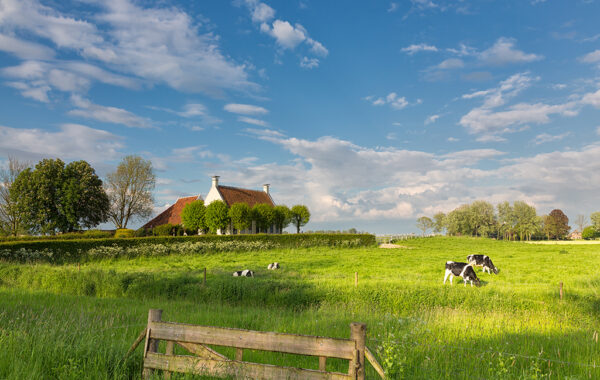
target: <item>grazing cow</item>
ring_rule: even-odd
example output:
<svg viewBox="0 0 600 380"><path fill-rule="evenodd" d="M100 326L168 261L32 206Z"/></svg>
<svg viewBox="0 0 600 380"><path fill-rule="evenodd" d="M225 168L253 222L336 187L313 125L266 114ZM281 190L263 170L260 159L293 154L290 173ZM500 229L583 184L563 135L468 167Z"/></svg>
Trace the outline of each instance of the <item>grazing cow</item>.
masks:
<svg viewBox="0 0 600 380"><path fill-rule="evenodd" d="M450 282L452 286L453 276L463 277L464 282L465 287L468 280L471 284L472 287L474 282L476 286L480 286L480 281L477 276L471 265L467 263L462 263L458 262L448 261L445 266L445 272L444 285L448 277L450 277Z"/></svg>
<svg viewBox="0 0 600 380"><path fill-rule="evenodd" d="M252 270L248 270L248 269L246 270L233 272L233 276L236 277L254 277L254 273Z"/></svg>
<svg viewBox="0 0 600 380"><path fill-rule="evenodd" d="M277 262L275 262L268 265L268 270L275 270L280 268L279 263Z"/></svg>
<svg viewBox="0 0 600 380"><path fill-rule="evenodd" d="M494 265L489 257L490 256L478 254L476 255L471 255L467 256L468 263L473 266L479 266L483 267L483 272L487 271L490 275L492 271L496 274L498 274L498 269Z"/></svg>

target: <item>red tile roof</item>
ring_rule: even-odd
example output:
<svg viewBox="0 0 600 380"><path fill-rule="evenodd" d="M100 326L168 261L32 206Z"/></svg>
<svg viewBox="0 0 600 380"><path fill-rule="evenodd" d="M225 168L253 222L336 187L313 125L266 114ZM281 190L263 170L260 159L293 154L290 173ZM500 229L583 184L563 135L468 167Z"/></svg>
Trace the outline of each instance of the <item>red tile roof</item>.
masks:
<svg viewBox="0 0 600 380"><path fill-rule="evenodd" d="M219 185L217 188L221 196L225 203L229 206L236 203L247 203L251 208L256 204L268 204L272 206L276 206L275 205L270 195L263 191L246 189L227 186L223 186Z"/></svg>
<svg viewBox="0 0 600 380"><path fill-rule="evenodd" d="M182 223L181 214L184 207L188 204L198 199L203 199L199 196L192 196L178 199L175 203L144 225L143 228L153 228L157 226L169 223L174 225Z"/></svg>

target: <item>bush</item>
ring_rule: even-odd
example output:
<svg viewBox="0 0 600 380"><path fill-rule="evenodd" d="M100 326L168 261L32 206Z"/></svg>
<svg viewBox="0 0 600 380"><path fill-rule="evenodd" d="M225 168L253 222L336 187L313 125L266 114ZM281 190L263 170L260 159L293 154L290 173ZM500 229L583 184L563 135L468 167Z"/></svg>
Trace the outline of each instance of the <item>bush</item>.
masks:
<svg viewBox="0 0 600 380"><path fill-rule="evenodd" d="M600 237L600 232L597 231L594 227L595 226L589 226L584 228L582 234L582 238L586 240L592 240L596 238Z"/></svg>
<svg viewBox="0 0 600 380"><path fill-rule="evenodd" d="M130 238L134 237L135 231L130 229L117 229L114 236L116 238Z"/></svg>
<svg viewBox="0 0 600 380"><path fill-rule="evenodd" d="M375 245L375 236L368 234L293 234L271 235L264 234L250 235L198 235L182 237L162 236L139 238L116 238L119 234L119 229L114 238L100 239L26 241L0 243L0 260L23 262L47 262L56 264L114 257L132 257L177 254L198 254L234 251L259 251L269 249L279 249L300 248L324 246L345 248L371 246Z"/></svg>
<svg viewBox="0 0 600 380"><path fill-rule="evenodd" d="M141 227L141 228L135 231L134 237L141 237L152 236L152 230Z"/></svg>
<svg viewBox="0 0 600 380"><path fill-rule="evenodd" d="M82 233L84 239L85 238L108 238L113 237L113 232L109 231L95 230L88 230Z"/></svg>
<svg viewBox="0 0 600 380"><path fill-rule="evenodd" d="M174 225L173 225L169 223L161 225L160 225L153 228L152 232L153 236L173 236L174 226Z"/></svg>

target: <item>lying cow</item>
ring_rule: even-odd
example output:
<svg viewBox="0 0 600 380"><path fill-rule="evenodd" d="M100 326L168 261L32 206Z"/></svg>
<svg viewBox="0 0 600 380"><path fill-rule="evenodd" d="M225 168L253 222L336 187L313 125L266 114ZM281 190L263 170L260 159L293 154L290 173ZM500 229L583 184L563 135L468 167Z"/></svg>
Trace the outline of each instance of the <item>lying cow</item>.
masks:
<svg viewBox="0 0 600 380"><path fill-rule="evenodd" d="M492 271L496 274L498 274L498 269L494 265L489 257L490 256L478 254L476 255L471 255L467 256L468 263L473 266L479 266L483 267L483 272L487 271L490 275Z"/></svg>
<svg viewBox="0 0 600 380"><path fill-rule="evenodd" d="M275 270L280 268L280 266L278 262L275 262L268 265L268 270Z"/></svg>
<svg viewBox="0 0 600 380"><path fill-rule="evenodd" d="M451 286L453 281L453 276L463 277L464 282L465 287L468 280L471 284L472 287L474 282L476 286L480 286L480 281L477 276L471 265L467 263L462 263L458 262L448 261L445 266L445 272L444 285L448 277L450 277Z"/></svg>
<svg viewBox="0 0 600 380"><path fill-rule="evenodd" d="M233 272L233 276L236 277L254 277L254 273L252 270L248 270L248 269L246 270Z"/></svg>

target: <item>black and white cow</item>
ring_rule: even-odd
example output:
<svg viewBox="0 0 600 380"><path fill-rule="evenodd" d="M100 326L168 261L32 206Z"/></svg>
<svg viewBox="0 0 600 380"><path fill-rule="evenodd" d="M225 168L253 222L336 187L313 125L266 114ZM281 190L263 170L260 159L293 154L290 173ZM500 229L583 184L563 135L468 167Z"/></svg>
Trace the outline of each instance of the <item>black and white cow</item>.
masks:
<svg viewBox="0 0 600 380"><path fill-rule="evenodd" d="M275 270L280 268L280 266L278 262L275 262L268 265L268 270Z"/></svg>
<svg viewBox="0 0 600 380"><path fill-rule="evenodd" d="M246 270L233 272L233 276L236 277L254 277L254 273L252 270L248 270L248 269Z"/></svg>
<svg viewBox="0 0 600 380"><path fill-rule="evenodd" d="M445 266L445 272L444 285L449 276L450 278L450 282L452 286L453 276L463 277L465 287L468 280L471 284L472 287L474 282L476 286L480 286L480 281L477 276L471 265L467 263L448 261Z"/></svg>
<svg viewBox="0 0 600 380"><path fill-rule="evenodd" d="M483 267L483 272L487 271L490 275L492 271L496 274L498 274L498 269L494 265L488 255L476 254L478 255L471 255L467 256L467 260L470 265L475 266L479 266Z"/></svg>

